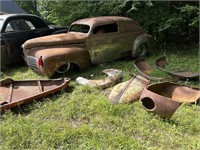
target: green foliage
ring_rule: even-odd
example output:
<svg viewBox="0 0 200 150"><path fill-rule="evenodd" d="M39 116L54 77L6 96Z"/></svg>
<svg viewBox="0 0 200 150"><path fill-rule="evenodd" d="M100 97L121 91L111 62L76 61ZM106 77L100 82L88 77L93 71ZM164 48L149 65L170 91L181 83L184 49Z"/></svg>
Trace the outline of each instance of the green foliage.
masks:
<svg viewBox="0 0 200 150"><path fill-rule="evenodd" d="M72 22L78 19L85 18L89 17L114 15L125 16L129 17L138 22L151 34L155 37L158 47L163 47L168 44L197 43L198 43L199 39L199 2L191 1L192 2L184 1L142 1L136 0L114 1L69 1L51 0L53 1L45 0L39 0L37 1L34 0L30 1L17 1L20 6L30 13L34 13L38 14L38 11L43 18L49 22L63 26L69 27Z"/></svg>
<svg viewBox="0 0 200 150"><path fill-rule="evenodd" d="M170 18L168 17L167 19L162 25L159 30L162 33L168 34L168 35L171 39L169 40L175 40L177 39L183 41L180 43L185 42L191 42L196 39L198 39L199 21L199 13L198 6L194 6L187 4L186 5L179 7L175 8L176 10L176 12L172 14Z"/></svg>
<svg viewBox="0 0 200 150"><path fill-rule="evenodd" d="M130 13L126 13L125 15L130 17L137 21L151 34L156 38L157 44L159 47L163 47L167 44L171 44L196 43L200 40L198 40L199 30L199 13L198 2L183 2L163 1L155 2L157 1L153 1L148 3L143 2L137 7L138 9L137 11L133 11Z"/></svg>
<svg viewBox="0 0 200 150"><path fill-rule="evenodd" d="M110 14L116 15L117 10L114 8L120 4L120 2L116 1L107 2L103 1L92 1L94 2L88 1L51 1L41 0L37 3L42 5L40 13L48 20L56 24L59 24L64 26L68 25L68 26L74 21L78 19L89 17L105 15L112 15Z"/></svg>
<svg viewBox="0 0 200 150"><path fill-rule="evenodd" d="M15 0L16 3L28 13L33 14L40 15L40 14L37 9L37 1L35 0L21 1L23 0Z"/></svg>
<svg viewBox="0 0 200 150"><path fill-rule="evenodd" d="M101 90L87 86L78 85L75 81L76 77L80 76L93 79L106 77L100 72L104 69L113 68L120 69L124 72L122 81L127 81L130 77L130 72L138 73L133 66L133 60L128 59L124 59L94 67L84 72L75 72L71 74L64 75L71 78L70 87L65 90L51 96L40 101L31 103L6 112L0 116L0 149L88 149L106 149L110 150L127 149L150 149L154 150L161 149L200 149L199 138L200 140L200 129L199 106L183 104L174 114L170 120L163 119L157 116L147 112L142 107L140 101L130 104L111 104L108 100L108 95L112 89L112 87L105 90ZM154 53L146 60L152 64L156 62L154 61L161 56L166 55L169 62L166 67L169 69L179 68L196 72L199 70L199 66L198 47L180 47L172 49L165 49ZM16 80L27 79L40 79L44 78L25 66L15 66L1 73L2 79L9 77ZM192 81L180 81L181 84L199 86L198 82ZM154 73L156 77L161 74Z"/></svg>
<svg viewBox="0 0 200 150"><path fill-rule="evenodd" d="M198 43L199 23L199 19L198 2L192 2L182 1L178 2L168 1L140 1L136 0L114 1L55 1L39 0L37 5L41 5L40 13L48 20L57 24L65 26L69 26L72 22L78 19L89 17L102 16L114 15L125 16L129 17L138 22L151 34L156 38L158 47L162 47L171 43L177 44L180 43L187 43L191 42Z"/></svg>

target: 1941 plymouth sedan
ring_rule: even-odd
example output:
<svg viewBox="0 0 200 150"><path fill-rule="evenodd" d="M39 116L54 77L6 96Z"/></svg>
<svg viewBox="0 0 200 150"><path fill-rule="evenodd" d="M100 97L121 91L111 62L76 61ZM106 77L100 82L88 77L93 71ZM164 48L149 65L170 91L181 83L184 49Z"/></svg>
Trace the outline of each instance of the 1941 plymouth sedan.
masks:
<svg viewBox="0 0 200 150"><path fill-rule="evenodd" d="M31 39L25 42L22 46L25 60L29 67L35 70L45 76L51 77L55 72L59 73L63 73L68 72L72 65L79 67L79 69L85 69L89 68L93 64L99 64L115 60L120 58L129 56L134 57L139 57L144 55L151 50L154 43L153 37L145 32L140 25L136 22L129 18L116 16L105 16L101 17L89 18L79 20L72 23L67 33L60 34L47 36Z"/></svg>

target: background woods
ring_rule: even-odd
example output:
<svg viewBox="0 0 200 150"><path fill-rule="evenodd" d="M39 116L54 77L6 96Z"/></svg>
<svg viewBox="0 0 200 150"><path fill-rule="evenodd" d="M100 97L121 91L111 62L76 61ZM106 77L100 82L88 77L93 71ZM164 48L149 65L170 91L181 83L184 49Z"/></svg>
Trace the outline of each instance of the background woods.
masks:
<svg viewBox="0 0 200 150"><path fill-rule="evenodd" d="M20 6L28 12L39 15L49 22L63 26L68 26L74 21L81 18L100 16L116 15L121 16L125 16L129 17L138 22L151 34L156 38L157 44L160 48L170 44L194 44L198 43L199 39L199 2L195 1L163 1L165 2L157 1L139 1L135 0L115 1L62 1L55 0L53 1L43 0L33 0L31 1L16 1Z"/></svg>

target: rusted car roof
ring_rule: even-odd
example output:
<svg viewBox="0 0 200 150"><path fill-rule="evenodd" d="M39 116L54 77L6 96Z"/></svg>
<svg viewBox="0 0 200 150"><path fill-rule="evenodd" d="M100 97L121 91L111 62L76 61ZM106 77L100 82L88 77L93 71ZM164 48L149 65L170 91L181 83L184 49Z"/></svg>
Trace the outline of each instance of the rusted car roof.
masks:
<svg viewBox="0 0 200 150"><path fill-rule="evenodd" d="M114 16L100 16L102 17L97 17L89 18L81 19L74 22L73 22L72 26L74 24L86 24L90 26L98 24L103 24L107 22L113 22L122 21L126 21L135 22L138 26L139 24L131 19L126 17Z"/></svg>

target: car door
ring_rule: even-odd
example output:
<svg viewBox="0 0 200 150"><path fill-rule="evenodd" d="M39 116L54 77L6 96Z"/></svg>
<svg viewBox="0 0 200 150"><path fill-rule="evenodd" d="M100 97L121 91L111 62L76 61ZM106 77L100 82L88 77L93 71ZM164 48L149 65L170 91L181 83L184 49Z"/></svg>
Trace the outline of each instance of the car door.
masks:
<svg viewBox="0 0 200 150"><path fill-rule="evenodd" d="M109 23L107 24L101 25L94 27L91 34L89 38L89 52L91 56L91 60L93 64L97 64L106 62L114 60L121 57L120 55L123 50L120 40L121 38L120 34L118 30L118 24L116 23Z"/></svg>

